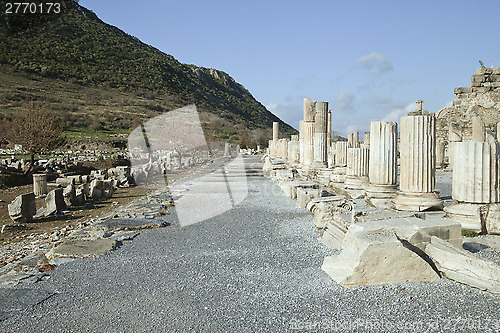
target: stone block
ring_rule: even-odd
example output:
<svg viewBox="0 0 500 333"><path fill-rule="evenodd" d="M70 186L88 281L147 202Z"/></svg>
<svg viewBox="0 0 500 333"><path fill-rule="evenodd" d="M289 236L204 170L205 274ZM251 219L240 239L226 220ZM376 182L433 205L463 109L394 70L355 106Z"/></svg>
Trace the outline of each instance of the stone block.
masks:
<svg viewBox="0 0 500 333"><path fill-rule="evenodd" d="M48 193L47 197L45 198L46 206L44 214L46 216L53 214L56 214L66 209L68 207L67 206L64 199L63 193L63 189L61 188L57 188Z"/></svg>
<svg viewBox="0 0 500 333"><path fill-rule="evenodd" d="M34 193L29 193L27 194L23 194L15 198L12 203L8 205L8 209L9 215L14 222L23 223L33 221L33 217L36 213L36 208L35 197Z"/></svg>
<svg viewBox="0 0 500 333"><path fill-rule="evenodd" d="M298 187L297 190L297 206L300 208L306 208L306 205L312 200L310 199L316 198L321 196L321 192L319 188L316 189L312 188L308 188Z"/></svg>
<svg viewBox="0 0 500 333"><path fill-rule="evenodd" d="M56 183L63 186L67 186L71 184L74 184L74 179L72 178L60 177L56 179Z"/></svg>
<svg viewBox="0 0 500 333"><path fill-rule="evenodd" d="M76 192L75 186L72 184L70 184L64 188L63 193L64 200L67 206L71 206L76 204L75 200Z"/></svg>
<svg viewBox="0 0 500 333"><path fill-rule="evenodd" d="M373 285L414 281L435 282L439 280L439 275L432 266L423 251L431 241L431 237L435 236L444 238L459 246L462 242L460 225L456 222L448 220L432 218L425 220L414 217L370 222L357 223L351 224L342 243L342 251L339 255L329 256L325 258L322 269L330 275L333 280L342 285L348 287L363 285Z"/></svg>
<svg viewBox="0 0 500 333"><path fill-rule="evenodd" d="M472 92L472 89L469 87L459 87L454 89L454 92L456 95L461 94L466 94Z"/></svg>
<svg viewBox="0 0 500 333"><path fill-rule="evenodd" d="M471 82L477 82L481 83L486 81L486 76L482 74L478 74L480 75L473 75L471 78Z"/></svg>
<svg viewBox="0 0 500 333"><path fill-rule="evenodd" d="M435 236L431 238L431 243L426 246L425 252L434 262L439 271L441 271L445 277L480 289L495 293L500 293L500 267L494 263L476 256L460 247L455 246Z"/></svg>
<svg viewBox="0 0 500 333"><path fill-rule="evenodd" d="M107 253L115 248L118 244L116 240L105 238L106 239L86 240L68 240L54 248L48 252L46 254L47 259L60 258L81 258L96 257L101 256Z"/></svg>

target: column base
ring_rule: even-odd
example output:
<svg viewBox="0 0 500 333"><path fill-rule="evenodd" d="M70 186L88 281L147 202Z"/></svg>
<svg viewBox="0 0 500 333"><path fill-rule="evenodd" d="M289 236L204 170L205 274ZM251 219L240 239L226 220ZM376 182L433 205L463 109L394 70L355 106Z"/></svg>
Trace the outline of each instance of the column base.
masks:
<svg viewBox="0 0 500 333"><path fill-rule="evenodd" d="M346 173L347 169L345 166L343 167L338 166L333 169L333 173L331 174L330 179L332 182L339 183L344 183L346 179Z"/></svg>
<svg viewBox="0 0 500 333"><path fill-rule="evenodd" d="M465 203L455 203L444 208L446 216L460 222L462 229L472 230L479 232L485 232L489 234L500 234L500 204L496 203L487 204L481 203Z"/></svg>
<svg viewBox="0 0 500 333"><path fill-rule="evenodd" d="M403 211L416 211L435 210L439 210L443 209L443 203L436 193L432 192L420 193L410 193L398 191L397 196L394 201L395 209Z"/></svg>
<svg viewBox="0 0 500 333"><path fill-rule="evenodd" d="M390 185L372 184L370 183L366 189L366 193L370 201L375 207L383 209L394 209L394 199L396 196L397 189L397 185Z"/></svg>
<svg viewBox="0 0 500 333"><path fill-rule="evenodd" d="M315 170L327 168L328 166L329 165L325 162L318 162L316 161L312 163L311 168Z"/></svg>
<svg viewBox="0 0 500 333"><path fill-rule="evenodd" d="M369 182L367 176L353 176L347 175L345 181L344 185L346 189L359 190L364 190L367 186Z"/></svg>

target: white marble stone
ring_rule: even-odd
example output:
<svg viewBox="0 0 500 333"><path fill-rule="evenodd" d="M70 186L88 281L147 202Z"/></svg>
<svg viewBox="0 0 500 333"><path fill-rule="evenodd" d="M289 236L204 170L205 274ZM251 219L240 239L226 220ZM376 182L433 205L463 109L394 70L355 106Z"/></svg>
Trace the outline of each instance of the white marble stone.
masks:
<svg viewBox="0 0 500 333"><path fill-rule="evenodd" d="M338 166L343 167L347 166L347 150L349 147L349 143L345 141L339 141L335 142L335 166Z"/></svg>
<svg viewBox="0 0 500 333"><path fill-rule="evenodd" d="M429 209L442 209L443 203L435 192L435 148L436 140L435 117L431 115L417 115L415 116L406 116L401 118L400 151L400 190L394 202L396 209L408 211L421 211Z"/></svg>
<svg viewBox="0 0 500 333"><path fill-rule="evenodd" d="M359 138L359 132L348 133L348 140L350 147L354 148L358 148L360 147Z"/></svg>
<svg viewBox="0 0 500 333"><path fill-rule="evenodd" d="M373 204L378 207L383 208L393 208L392 200L395 196L397 187L397 123L393 122L371 122L370 133L370 146L369 173L369 184L367 188L367 194Z"/></svg>
<svg viewBox="0 0 500 333"><path fill-rule="evenodd" d="M313 168L323 168L327 167L327 141L328 109L328 102L316 102L315 112L314 143L314 159Z"/></svg>
<svg viewBox="0 0 500 333"><path fill-rule="evenodd" d="M360 190L365 189L368 184L369 166L369 154L370 150L366 148L348 148L347 153L347 170L346 179L344 184L347 189L351 189Z"/></svg>

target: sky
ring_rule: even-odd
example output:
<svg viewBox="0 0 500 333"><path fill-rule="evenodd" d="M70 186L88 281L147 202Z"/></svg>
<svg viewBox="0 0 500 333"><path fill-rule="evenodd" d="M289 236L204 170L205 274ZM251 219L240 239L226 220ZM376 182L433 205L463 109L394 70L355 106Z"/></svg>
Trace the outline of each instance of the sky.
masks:
<svg viewBox="0 0 500 333"><path fill-rule="evenodd" d="M342 0L277 1L199 0L145 0L141 1L115 0L79 0L81 5L91 10L106 23L113 25L185 63L224 71L248 89L256 99L281 119L296 128L303 116L303 98L329 102L332 112L334 133L344 136L353 131L369 131L370 121L396 121L416 108L415 100L424 100L423 109L434 113L450 105L455 96L453 92L455 87L468 87L475 69L480 68L479 59L488 67L500 67L500 19L500 0L421 0L417 1L399 0Z"/></svg>

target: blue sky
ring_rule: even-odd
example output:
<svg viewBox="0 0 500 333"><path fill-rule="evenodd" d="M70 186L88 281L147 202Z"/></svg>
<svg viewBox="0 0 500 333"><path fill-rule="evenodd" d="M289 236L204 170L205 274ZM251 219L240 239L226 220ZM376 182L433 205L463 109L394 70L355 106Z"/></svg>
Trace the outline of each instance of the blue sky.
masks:
<svg viewBox="0 0 500 333"><path fill-rule="evenodd" d="M333 112L334 132L344 135L352 131L369 131L370 121L385 120L398 121L401 116L414 109L416 100L424 99L424 108L434 113L448 104L454 99L453 88L469 85L471 76L481 60L488 66L500 67L499 19L500 1L496 0L370 1L356 0L346 1L279 1L269 0L237 1L145 0L141 1L113 0L80 0L80 4L93 11L105 22L115 26L185 63L223 70L248 89L254 97L280 118L296 128L301 117L304 97L320 101L328 101Z"/></svg>

